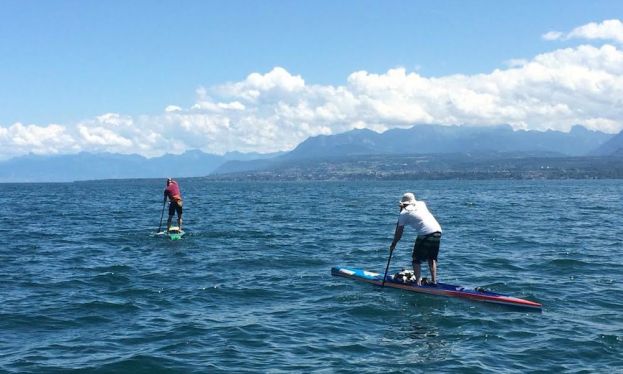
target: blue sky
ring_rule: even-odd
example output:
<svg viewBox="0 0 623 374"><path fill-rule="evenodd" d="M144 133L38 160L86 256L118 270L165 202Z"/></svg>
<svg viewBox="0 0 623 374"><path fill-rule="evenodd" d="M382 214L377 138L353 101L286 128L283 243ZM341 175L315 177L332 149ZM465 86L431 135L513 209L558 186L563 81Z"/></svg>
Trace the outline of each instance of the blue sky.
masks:
<svg viewBox="0 0 623 374"><path fill-rule="evenodd" d="M611 132L620 130L618 112L601 118L568 116L557 119L514 115L475 113L465 106L483 106L490 97L453 105L445 113L412 92L443 83L458 75L465 77L462 87L481 96L486 84L476 78L482 75L495 79L494 72L513 70L520 61L529 62L541 55L572 49L603 62L622 52L616 23L605 37L593 38L584 33L570 34L573 30L592 23L605 28L604 20L623 20L623 1L170 1L0 1L0 143L5 149L2 159L29 152L48 154L93 150L151 155L197 148L210 152L284 150L309 136L365 127L379 131L409 125L409 121L450 124L511 123L515 128L565 129L564 120ZM548 103L545 111L566 111L558 105L573 106L567 99L574 94L564 91L556 103ZM389 93L373 102L365 102L367 88ZM413 85L392 93L393 80ZM255 97L259 81L248 78L254 74L259 74L261 95ZM561 38L543 38L547 32L560 32ZM435 99L455 103L461 99L439 96ZM615 77L620 65L603 70ZM393 112L405 111L404 116L386 115L383 108ZM512 103L504 102L506 113L513 113ZM593 68L592 79L599 79L600 68ZM581 46L592 46L600 52L581 50ZM525 96L514 91L503 98ZM510 74L498 85L513 79ZM562 84L565 90L577 83ZM613 94L611 87L600 94ZM235 115L224 114L223 110L235 111ZM448 84L456 90L456 79ZM388 74L400 68L404 73ZM425 85L415 82L423 77ZM148 122L159 123L150 128Z"/></svg>

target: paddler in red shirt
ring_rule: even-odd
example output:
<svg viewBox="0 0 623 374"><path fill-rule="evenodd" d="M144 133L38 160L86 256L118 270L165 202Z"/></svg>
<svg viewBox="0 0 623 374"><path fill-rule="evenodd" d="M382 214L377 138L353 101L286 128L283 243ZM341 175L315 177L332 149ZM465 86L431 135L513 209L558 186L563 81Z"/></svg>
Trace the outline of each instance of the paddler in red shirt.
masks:
<svg viewBox="0 0 623 374"><path fill-rule="evenodd" d="M182 214L183 210L182 207L183 203L179 186L177 182L170 178L168 178L166 184L167 186L164 191L164 198L163 205L166 201L168 196L170 202L169 207L168 219L167 224L167 232L169 232L173 216L177 211L177 219L179 230L182 230Z"/></svg>

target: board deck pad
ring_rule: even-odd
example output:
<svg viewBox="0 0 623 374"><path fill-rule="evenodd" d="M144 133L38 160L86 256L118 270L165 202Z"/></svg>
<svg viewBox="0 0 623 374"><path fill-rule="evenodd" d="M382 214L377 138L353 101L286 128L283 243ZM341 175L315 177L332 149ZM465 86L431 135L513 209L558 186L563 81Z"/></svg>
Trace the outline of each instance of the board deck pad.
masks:
<svg viewBox="0 0 623 374"><path fill-rule="evenodd" d="M184 231L179 229L179 227L175 226L171 226L168 232L166 230L164 231L158 232L157 235L162 235L172 240L181 240L185 233Z"/></svg>
<svg viewBox="0 0 623 374"><path fill-rule="evenodd" d="M431 284L423 281L422 286L419 286L403 272L386 276L384 285L388 287L397 288L409 291L433 295L462 298L471 300L512 306L541 311L542 305L539 303L507 295L501 294L478 288L472 289L460 286L441 283ZM383 284L383 274L354 268L338 267L331 268L331 275L344 277L380 286Z"/></svg>

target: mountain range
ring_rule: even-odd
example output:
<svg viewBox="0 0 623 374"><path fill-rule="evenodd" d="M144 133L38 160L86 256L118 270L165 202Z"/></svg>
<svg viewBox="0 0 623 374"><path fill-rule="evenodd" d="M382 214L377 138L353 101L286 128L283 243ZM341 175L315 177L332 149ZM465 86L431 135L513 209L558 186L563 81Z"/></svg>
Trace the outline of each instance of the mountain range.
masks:
<svg viewBox="0 0 623 374"><path fill-rule="evenodd" d="M148 158L138 155L128 155L105 153L81 153L70 155L47 156L27 155L0 162L0 182L59 182L79 180L137 178L189 177L262 172L287 169L291 171L302 168L316 167L319 162L331 169L331 160L345 162L342 166L348 169L359 159L373 160L374 168L384 164L381 159L399 161L404 155L453 155L449 158L456 161L467 159L476 161L511 158L552 158L603 157L620 159L623 155L623 131L616 135L589 130L581 126L574 126L570 132L513 130L510 126L479 127L428 125L416 125L405 129L394 129L379 133L367 129L349 131L341 134L310 137L289 152L267 154L234 152L223 155L214 155L195 150L179 155L168 154L160 157ZM385 169L394 169L394 165L386 164Z"/></svg>
<svg viewBox="0 0 623 374"><path fill-rule="evenodd" d="M228 161L216 169L212 174L223 174L267 170L284 167L289 167L298 160L329 159L338 159L356 156L385 155L475 154L488 155L484 158L519 157L562 157L623 155L623 131L616 135L590 130L578 125L572 127L571 132L522 130L514 131L510 126L478 127L430 125L417 125L406 129L394 129L379 133L365 129L349 131L341 134L311 137L301 143L293 150L278 157L260 160L238 161Z"/></svg>
<svg viewBox="0 0 623 374"><path fill-rule="evenodd" d="M601 156L623 156L623 131L612 137L600 146L594 150L590 152L590 155Z"/></svg>
<svg viewBox="0 0 623 374"><path fill-rule="evenodd" d="M377 133L370 130L355 130L333 136L319 136L307 139L286 156L290 157L307 158L318 152L328 155L339 156L361 154L399 154L414 153L421 154L494 151L499 152L550 152L573 156L579 156L591 152L612 137L612 135L588 130L581 126L574 126L569 133L554 131L529 131L521 130L515 131L508 125L489 127L419 125L404 129L392 129L382 133Z"/></svg>
<svg viewBox="0 0 623 374"><path fill-rule="evenodd" d="M134 154L129 155L106 153L82 153L67 155L43 156L31 154L0 162L0 182L63 182L85 180L110 179L150 178L181 177L194 177L207 175L226 162L233 159L244 161L254 159L271 158L282 154L278 153L267 154L234 152L223 155L215 155L196 150L192 150L179 155L167 154L159 157L149 158Z"/></svg>

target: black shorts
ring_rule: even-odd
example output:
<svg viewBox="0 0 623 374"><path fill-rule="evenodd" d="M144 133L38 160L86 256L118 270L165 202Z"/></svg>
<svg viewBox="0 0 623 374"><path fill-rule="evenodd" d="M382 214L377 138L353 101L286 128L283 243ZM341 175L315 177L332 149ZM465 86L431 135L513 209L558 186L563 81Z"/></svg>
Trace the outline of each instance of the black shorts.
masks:
<svg viewBox="0 0 623 374"><path fill-rule="evenodd" d="M419 264L425 260L437 260L438 255L440 246L441 234L442 233L437 232L423 236L418 236L415 243L412 256L413 262Z"/></svg>
<svg viewBox="0 0 623 374"><path fill-rule="evenodd" d="M173 216L176 211L179 218L180 216L181 218L183 210L181 201L178 205L178 202L174 201L171 201L169 207L169 216Z"/></svg>

